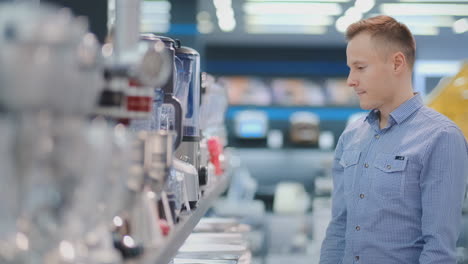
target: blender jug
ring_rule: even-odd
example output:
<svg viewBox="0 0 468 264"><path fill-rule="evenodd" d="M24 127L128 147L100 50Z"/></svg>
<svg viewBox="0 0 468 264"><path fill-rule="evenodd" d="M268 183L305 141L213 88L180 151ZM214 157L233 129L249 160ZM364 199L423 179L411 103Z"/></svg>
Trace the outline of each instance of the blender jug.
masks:
<svg viewBox="0 0 468 264"><path fill-rule="evenodd" d="M185 160L194 166L199 170L199 162L198 157L200 136L199 119L200 93L200 56L196 50L186 47L181 47L176 49L176 56L180 62L177 66L181 67L177 69L178 74L177 83L178 88L176 96L182 104L182 108L184 109L184 117L182 123L182 143L176 151L176 156Z"/></svg>
<svg viewBox="0 0 468 264"><path fill-rule="evenodd" d="M190 209L195 208L199 197L200 188L199 169L199 146L200 136L198 121L198 111L200 103L199 66L199 53L192 49L187 47L178 47L175 52L176 56L177 76L177 89L176 96L182 104L184 112L184 117L182 123L182 138L181 143L175 152L175 157L180 160L175 160L174 164L176 170L184 175L184 181L188 202Z"/></svg>
<svg viewBox="0 0 468 264"><path fill-rule="evenodd" d="M161 40L164 44L164 49L169 55L173 65L167 81L161 88L162 92L162 103L155 99L153 106L157 109L153 111L160 113L159 124L155 126L163 130L175 130L177 134L174 143L174 149L176 149L180 144L182 137L182 120L183 112L181 104L175 96L176 91L175 56L176 43L173 39L152 34L144 34L141 38L142 41L151 42L155 43Z"/></svg>

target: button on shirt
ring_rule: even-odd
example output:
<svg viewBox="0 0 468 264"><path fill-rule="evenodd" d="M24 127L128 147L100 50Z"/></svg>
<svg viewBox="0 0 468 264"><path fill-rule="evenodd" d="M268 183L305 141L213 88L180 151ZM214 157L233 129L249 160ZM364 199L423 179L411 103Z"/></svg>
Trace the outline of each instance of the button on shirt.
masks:
<svg viewBox="0 0 468 264"><path fill-rule="evenodd" d="M456 263L456 241L460 232L462 203L465 189L465 179L468 174L468 144L458 127L446 117L423 105L420 95L416 95L401 105L390 114L388 126L381 130L379 126L379 114L377 110L372 111L365 117L348 126L338 141L333 168L333 180L334 184L332 208L332 216L321 251L321 264L353 263L374 264Z"/></svg>

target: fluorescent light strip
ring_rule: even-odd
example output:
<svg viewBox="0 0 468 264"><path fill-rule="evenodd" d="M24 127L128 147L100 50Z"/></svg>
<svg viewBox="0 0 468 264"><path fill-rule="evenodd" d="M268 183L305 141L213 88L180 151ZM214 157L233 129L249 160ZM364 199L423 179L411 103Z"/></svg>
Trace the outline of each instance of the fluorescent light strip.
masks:
<svg viewBox="0 0 468 264"><path fill-rule="evenodd" d="M354 7L350 7L347 11L346 9L344 17L346 17L350 20L353 20L355 22L362 19L363 15L363 13L357 8L353 6Z"/></svg>
<svg viewBox="0 0 468 264"><path fill-rule="evenodd" d="M219 9L220 8L227 7L231 7L232 5L232 0L213 0L213 5L214 3L215 8Z"/></svg>
<svg viewBox="0 0 468 264"><path fill-rule="evenodd" d="M265 14L292 14L325 15L338 15L342 13L342 9L340 5L336 3L298 3L294 2L288 3L262 3L245 3L243 9L246 14L258 15Z"/></svg>
<svg viewBox="0 0 468 264"><path fill-rule="evenodd" d="M394 16L395 19L400 22L406 25L421 26L425 26L446 27L452 27L452 26L455 21L454 17L448 16Z"/></svg>
<svg viewBox="0 0 468 264"><path fill-rule="evenodd" d="M468 4L422 4L410 3L406 4L400 3L390 4L382 4L380 7L381 12L387 15L395 16L402 15L441 15L464 16L468 16Z"/></svg>
<svg viewBox="0 0 468 264"><path fill-rule="evenodd" d="M409 28L413 35L426 35L431 36L438 35L439 33L439 28L431 26L414 26L408 25Z"/></svg>
<svg viewBox="0 0 468 264"><path fill-rule="evenodd" d="M339 3L343 3L350 2L350 0L289 0L291 1L283 0L247 0L246 2L268 3L290 3L294 2L299 3L317 3L317 2L321 3L330 2Z"/></svg>
<svg viewBox="0 0 468 264"><path fill-rule="evenodd" d="M218 21L218 25L221 30L225 32L229 32L234 30L236 26L236 23L234 11L232 7L232 0L213 0L214 5L216 9L216 14Z"/></svg>
<svg viewBox="0 0 468 264"><path fill-rule="evenodd" d="M354 7L359 11L362 13L364 13L368 12L374 8L375 4L375 0L356 0Z"/></svg>
<svg viewBox="0 0 468 264"><path fill-rule="evenodd" d="M169 2L163 1L143 1L142 4L141 9L142 7L142 12L147 12L145 11L151 12L162 13L166 13L170 12L171 8L171 4Z"/></svg>
<svg viewBox="0 0 468 264"><path fill-rule="evenodd" d="M442 3L445 2L452 3L457 2L464 3L468 3L468 0L397 0L400 2L413 2L417 3L434 2Z"/></svg>
<svg viewBox="0 0 468 264"><path fill-rule="evenodd" d="M170 23L171 19L171 16L168 14L161 15L147 14L142 14L141 19L141 23L146 24L161 24Z"/></svg>
<svg viewBox="0 0 468 264"><path fill-rule="evenodd" d="M297 15L285 15L281 16L271 15L263 15L259 16L247 15L245 18L246 23L253 25L329 25L333 24L334 20L331 16L319 16Z"/></svg>
<svg viewBox="0 0 468 264"><path fill-rule="evenodd" d="M246 25L246 32L252 34L312 34L319 35L327 33L327 27L323 26L271 26L251 25Z"/></svg>
<svg viewBox="0 0 468 264"><path fill-rule="evenodd" d="M169 23L165 24L149 24L142 23L140 29L141 32L159 32L164 33L169 32L170 26L170 24Z"/></svg>
<svg viewBox="0 0 468 264"><path fill-rule="evenodd" d="M336 28L338 32L344 33L349 26L353 23L361 19L359 18L355 18L347 16L343 16L336 19L335 28Z"/></svg>
<svg viewBox="0 0 468 264"><path fill-rule="evenodd" d="M230 18L234 18L234 14L232 9L218 9L216 12L216 16L221 19L224 18L228 17Z"/></svg>
<svg viewBox="0 0 468 264"><path fill-rule="evenodd" d="M161 24L170 23L170 17L165 18L157 17L147 17L143 16L141 19L141 22L145 24Z"/></svg>
<svg viewBox="0 0 468 264"><path fill-rule="evenodd" d="M429 15L406 15L404 16L393 16L396 20L406 25L420 26L424 26L447 27L452 27L453 23L455 22L455 18L451 16ZM367 16L366 17L368 18L380 15L376 13L374 13Z"/></svg>
<svg viewBox="0 0 468 264"><path fill-rule="evenodd" d="M462 62L458 61L440 61L420 60L415 62L415 72L418 74L422 74L427 76L430 75L455 75L460 69Z"/></svg>
<svg viewBox="0 0 468 264"><path fill-rule="evenodd" d="M227 32L233 31L235 29L236 23L234 19L228 19L224 20L220 20L218 21L218 25L222 31Z"/></svg>
<svg viewBox="0 0 468 264"><path fill-rule="evenodd" d="M159 15L155 16L156 13L146 12L142 12L141 14L142 18L155 19L159 19L164 20L171 19L171 15L170 13L158 14Z"/></svg>

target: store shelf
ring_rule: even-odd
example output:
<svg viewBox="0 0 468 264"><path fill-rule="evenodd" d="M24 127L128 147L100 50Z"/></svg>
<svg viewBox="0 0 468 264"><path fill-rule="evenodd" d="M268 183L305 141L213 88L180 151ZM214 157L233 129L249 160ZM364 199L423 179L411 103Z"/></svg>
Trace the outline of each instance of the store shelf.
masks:
<svg viewBox="0 0 468 264"><path fill-rule="evenodd" d="M251 175L258 183L257 194L264 195L273 196L276 190L276 185L284 180L302 183L308 192L313 193L315 177L325 174L331 170L334 154L334 150L306 149L282 149L260 148L237 148L236 151L242 163L248 170Z"/></svg>
<svg viewBox="0 0 468 264"><path fill-rule="evenodd" d="M193 230L199 221L213 204L216 199L225 191L229 183L229 178L225 173L214 186L205 192L205 194L199 202L197 208L190 214L180 219L179 223L175 227L175 228L163 242L161 247L145 254L143 258L137 262L144 264L168 264L177 253L179 249Z"/></svg>

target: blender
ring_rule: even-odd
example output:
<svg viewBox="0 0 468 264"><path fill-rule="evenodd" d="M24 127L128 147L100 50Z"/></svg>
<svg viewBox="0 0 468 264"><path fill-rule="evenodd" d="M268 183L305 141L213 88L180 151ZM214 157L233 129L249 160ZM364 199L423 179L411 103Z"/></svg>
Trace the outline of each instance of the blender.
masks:
<svg viewBox="0 0 468 264"><path fill-rule="evenodd" d="M184 111L184 115L182 129L182 140L180 145L176 150L176 157L184 159L198 169L199 167L199 160L198 156L200 137L199 116L200 98L200 58L199 54L196 50L186 47L181 47L176 50L176 55L179 61L177 72L178 72L177 81L177 93L176 95L182 104Z"/></svg>
<svg viewBox="0 0 468 264"><path fill-rule="evenodd" d="M182 123L182 136L181 143L175 151L175 156L178 160L174 161L175 169L184 173L185 190L190 208L186 209L192 209L196 207L200 193L200 180L199 176L200 166L200 135L199 118L200 96L200 54L195 50L188 47L178 47L175 52L176 60L177 77L176 82L177 90L176 95L182 105L184 116Z"/></svg>
<svg viewBox="0 0 468 264"><path fill-rule="evenodd" d="M175 97L176 89L175 48L181 44L170 38L161 36L157 36L153 34L145 34L141 36L141 41L145 43L163 43L164 51L169 58L170 62L167 68L169 69L167 81L159 87L154 90L155 95L153 115L155 118L159 117L152 129L157 129L174 131L177 133L174 142L174 149L179 146L182 138L182 126L183 110L180 101Z"/></svg>

